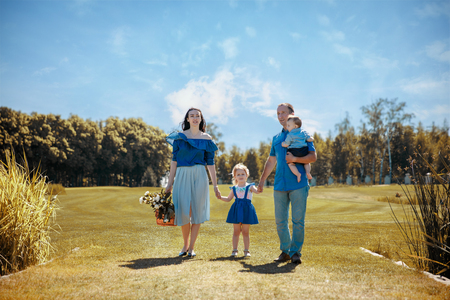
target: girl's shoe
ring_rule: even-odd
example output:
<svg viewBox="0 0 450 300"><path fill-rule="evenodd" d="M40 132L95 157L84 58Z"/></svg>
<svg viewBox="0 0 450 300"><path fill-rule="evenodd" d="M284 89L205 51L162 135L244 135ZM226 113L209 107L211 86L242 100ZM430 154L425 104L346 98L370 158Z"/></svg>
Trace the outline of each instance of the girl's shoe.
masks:
<svg viewBox="0 0 450 300"><path fill-rule="evenodd" d="M249 250L247 249L245 250L244 251L244 257L250 257L251 255Z"/></svg>
<svg viewBox="0 0 450 300"><path fill-rule="evenodd" d="M187 255L188 258L192 258L196 256L195 252L191 251L193 252L188 252Z"/></svg>
<svg viewBox="0 0 450 300"><path fill-rule="evenodd" d="M231 256L234 257L236 257L238 253L238 249L233 249Z"/></svg>
<svg viewBox="0 0 450 300"><path fill-rule="evenodd" d="M182 250L179 254L180 258L182 256L188 255L187 254L189 250L188 248L187 250L183 252Z"/></svg>

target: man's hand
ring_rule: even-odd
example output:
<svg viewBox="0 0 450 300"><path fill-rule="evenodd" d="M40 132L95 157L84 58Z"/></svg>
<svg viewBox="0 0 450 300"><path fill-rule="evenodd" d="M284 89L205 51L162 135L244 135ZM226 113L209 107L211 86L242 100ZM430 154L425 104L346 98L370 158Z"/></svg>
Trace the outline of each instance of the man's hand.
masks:
<svg viewBox="0 0 450 300"><path fill-rule="evenodd" d="M292 154L293 153L287 152L286 157L286 161L288 164L291 163L295 163L295 161L296 157Z"/></svg>
<svg viewBox="0 0 450 300"><path fill-rule="evenodd" d="M295 157L292 153L288 152L286 156L286 161L288 164L291 163L300 163L304 164L311 163L315 162L317 158L316 152L314 151L309 151L309 152L306 156L300 157Z"/></svg>
<svg viewBox="0 0 450 300"><path fill-rule="evenodd" d="M257 191L260 193L264 192L263 191L263 184L259 184L257 188Z"/></svg>

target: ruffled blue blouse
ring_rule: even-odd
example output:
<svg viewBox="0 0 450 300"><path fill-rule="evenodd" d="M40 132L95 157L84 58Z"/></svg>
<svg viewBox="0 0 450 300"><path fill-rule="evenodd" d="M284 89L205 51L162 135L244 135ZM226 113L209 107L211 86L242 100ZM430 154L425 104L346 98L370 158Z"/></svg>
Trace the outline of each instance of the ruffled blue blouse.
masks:
<svg viewBox="0 0 450 300"><path fill-rule="evenodd" d="M212 140L200 139L188 139L184 133L178 132L173 132L166 137L166 141L173 146L173 152L172 161L177 161L177 167L189 166L193 166L197 164L204 165L214 165L214 161L215 151L219 150L216 145Z"/></svg>

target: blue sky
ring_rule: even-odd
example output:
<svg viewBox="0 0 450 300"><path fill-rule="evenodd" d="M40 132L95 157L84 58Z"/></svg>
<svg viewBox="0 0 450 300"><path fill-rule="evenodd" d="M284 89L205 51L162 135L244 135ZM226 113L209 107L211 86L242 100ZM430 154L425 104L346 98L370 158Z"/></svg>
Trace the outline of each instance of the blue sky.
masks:
<svg viewBox="0 0 450 300"><path fill-rule="evenodd" d="M450 122L450 1L444 1L139 1L19 1L0 0L0 105L24 112L53 113L67 119L71 113L90 120L104 120L111 116L123 118L140 117L147 123L169 132L177 127L188 107L194 106L202 109L207 122L214 122L219 128L227 148L234 144L243 149L258 146L260 141L267 141L281 129L276 117L276 106L283 101L292 103L306 130L326 136L349 113L352 126L358 127L362 123L361 106L369 105L379 98L397 99L407 103L406 112L415 113L413 123L431 127L432 121L442 127L445 118Z"/></svg>

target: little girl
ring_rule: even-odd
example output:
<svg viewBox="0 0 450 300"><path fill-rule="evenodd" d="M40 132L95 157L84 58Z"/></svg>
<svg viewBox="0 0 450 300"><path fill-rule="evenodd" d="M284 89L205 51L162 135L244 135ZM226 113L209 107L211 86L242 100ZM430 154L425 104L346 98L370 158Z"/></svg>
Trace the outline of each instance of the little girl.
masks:
<svg viewBox="0 0 450 300"><path fill-rule="evenodd" d="M251 201L253 193L259 194L253 183L251 184L247 184L247 180L249 176L249 169L244 165L239 163L233 168L232 173L234 186L229 188L231 189L230 194L226 197L222 196L221 200L228 202L235 198L235 201L230 208L226 222L229 223L233 223L234 227L232 244L233 242L233 250L231 256L237 256L238 250L238 245L240 233L242 232L244 244L244 256L247 257L251 256L249 250L249 230L251 224L259 224L255 209Z"/></svg>

